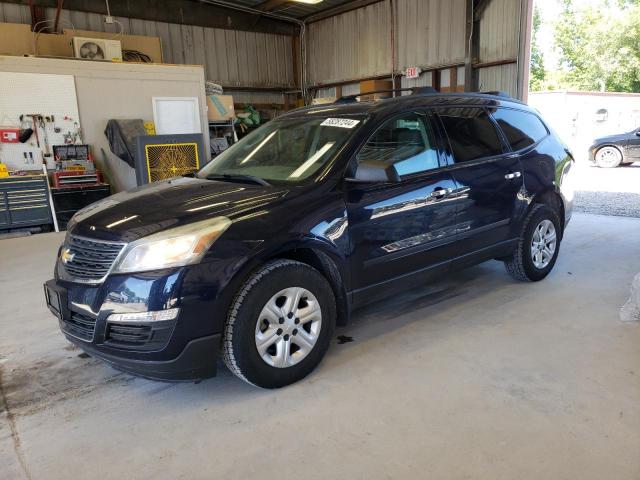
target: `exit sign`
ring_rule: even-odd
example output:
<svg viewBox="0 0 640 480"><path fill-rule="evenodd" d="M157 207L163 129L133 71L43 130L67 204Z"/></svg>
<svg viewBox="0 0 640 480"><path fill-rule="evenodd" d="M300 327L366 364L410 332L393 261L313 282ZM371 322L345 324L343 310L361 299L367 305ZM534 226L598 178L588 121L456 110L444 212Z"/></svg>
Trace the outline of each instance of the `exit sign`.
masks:
<svg viewBox="0 0 640 480"><path fill-rule="evenodd" d="M410 79L414 79L419 77L422 70L418 67L412 66L414 67L409 67L405 70L405 74L406 78Z"/></svg>

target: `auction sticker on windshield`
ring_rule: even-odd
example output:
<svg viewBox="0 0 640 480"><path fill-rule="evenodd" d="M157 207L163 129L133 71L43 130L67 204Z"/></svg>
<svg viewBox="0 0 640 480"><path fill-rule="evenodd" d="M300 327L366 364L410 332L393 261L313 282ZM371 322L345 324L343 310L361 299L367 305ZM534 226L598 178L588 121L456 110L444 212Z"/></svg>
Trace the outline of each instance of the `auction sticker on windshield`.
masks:
<svg viewBox="0 0 640 480"><path fill-rule="evenodd" d="M361 121L359 120L339 118L328 118L320 124L323 126L329 126L334 127L351 129L355 127Z"/></svg>

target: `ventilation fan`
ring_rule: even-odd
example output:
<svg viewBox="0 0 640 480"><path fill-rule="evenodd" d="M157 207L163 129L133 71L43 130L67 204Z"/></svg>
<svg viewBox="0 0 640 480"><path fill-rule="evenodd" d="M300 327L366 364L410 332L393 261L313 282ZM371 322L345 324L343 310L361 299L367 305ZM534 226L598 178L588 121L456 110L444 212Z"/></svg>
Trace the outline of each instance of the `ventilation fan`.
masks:
<svg viewBox="0 0 640 480"><path fill-rule="evenodd" d="M122 51L121 42L118 40L112 40L93 38L77 37L73 37L74 56L77 58L92 60L122 61Z"/></svg>

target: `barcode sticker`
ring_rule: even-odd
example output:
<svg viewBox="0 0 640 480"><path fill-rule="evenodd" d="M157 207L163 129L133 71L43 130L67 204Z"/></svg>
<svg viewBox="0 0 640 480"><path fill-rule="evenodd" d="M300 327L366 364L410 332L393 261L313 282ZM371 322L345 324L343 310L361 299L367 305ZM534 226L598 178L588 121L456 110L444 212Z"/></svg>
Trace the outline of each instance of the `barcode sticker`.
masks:
<svg viewBox="0 0 640 480"><path fill-rule="evenodd" d="M328 118L320 124L322 126L326 126L342 128L351 129L355 127L356 125L360 123L360 120L347 119L341 118Z"/></svg>

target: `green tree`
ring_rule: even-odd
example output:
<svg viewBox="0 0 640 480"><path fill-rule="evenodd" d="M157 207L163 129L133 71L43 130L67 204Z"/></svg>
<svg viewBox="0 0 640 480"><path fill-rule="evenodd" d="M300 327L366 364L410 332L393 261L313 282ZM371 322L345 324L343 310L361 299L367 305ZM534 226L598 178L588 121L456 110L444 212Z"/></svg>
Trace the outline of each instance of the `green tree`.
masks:
<svg viewBox="0 0 640 480"><path fill-rule="evenodd" d="M640 3L636 0L617 0L616 4L619 8L612 8L610 2L603 0L599 5L578 3L579 7L571 0L563 0L563 10L555 26L555 44L559 51L561 68L560 88L584 90L600 90L624 92L640 92L640 45L638 41L640 33Z"/></svg>
<svg viewBox="0 0 640 480"><path fill-rule="evenodd" d="M539 91L543 89L544 84L546 77L546 73L543 54L538 43L538 36L542 20L540 11L538 5L536 4L534 9L532 26L533 26L531 46L530 84L529 86L531 91Z"/></svg>

